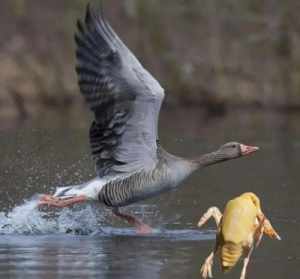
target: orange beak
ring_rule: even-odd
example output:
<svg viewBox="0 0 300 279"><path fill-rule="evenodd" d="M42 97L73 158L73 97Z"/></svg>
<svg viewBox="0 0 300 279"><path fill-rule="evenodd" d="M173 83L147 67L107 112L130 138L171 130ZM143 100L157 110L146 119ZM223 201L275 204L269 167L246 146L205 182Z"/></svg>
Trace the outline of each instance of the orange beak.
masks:
<svg viewBox="0 0 300 279"><path fill-rule="evenodd" d="M251 154L257 151L258 149L259 151L259 147L253 146L249 146L242 144L240 144L241 152L242 156Z"/></svg>

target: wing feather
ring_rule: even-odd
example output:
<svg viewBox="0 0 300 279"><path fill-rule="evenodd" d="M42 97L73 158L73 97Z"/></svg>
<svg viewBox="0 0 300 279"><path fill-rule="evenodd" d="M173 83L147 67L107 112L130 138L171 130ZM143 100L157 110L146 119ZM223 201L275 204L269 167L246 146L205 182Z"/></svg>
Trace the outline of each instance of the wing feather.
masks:
<svg viewBox="0 0 300 279"><path fill-rule="evenodd" d="M84 23L78 20L77 27L78 31L75 35L77 64L76 68L80 90L90 108L96 115L90 129L90 143L92 151L92 155L96 162L97 173L101 176L133 172L147 168L153 168L157 162L156 143L159 112L164 95L164 91L156 80L142 66L100 14L96 14L88 5Z"/></svg>

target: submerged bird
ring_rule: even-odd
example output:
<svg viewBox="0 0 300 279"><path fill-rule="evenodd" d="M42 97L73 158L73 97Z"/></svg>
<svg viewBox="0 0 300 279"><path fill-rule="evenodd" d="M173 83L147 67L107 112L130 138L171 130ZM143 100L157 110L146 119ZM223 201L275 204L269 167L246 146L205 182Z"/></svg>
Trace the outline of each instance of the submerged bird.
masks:
<svg viewBox="0 0 300 279"><path fill-rule="evenodd" d="M172 155L163 149L159 143L157 128L160 108L164 97L164 90L156 80L140 63L137 59L125 45L102 16L88 6L84 22L78 21L78 31L75 35L77 65L76 69L78 76L80 90L90 108L94 114L94 120L91 125L89 134L92 156L96 164L97 178L81 185L58 188L54 195L43 195L39 204L57 207L64 207L91 200L99 201L112 209L114 214L124 219L129 223L136 226L139 232L150 232L151 228L141 222L134 217L120 212L119 208L145 199L176 188L183 180L196 170L207 166L253 153L259 148L245 145L235 142L230 142L220 147L217 151L192 159L185 159Z"/></svg>
<svg viewBox="0 0 300 279"><path fill-rule="evenodd" d="M243 255L245 256L240 279L245 279L246 271L254 245L258 246L262 238L263 234L265 234L271 238L280 240L281 238L273 228L269 220L266 218L261 209L261 204L259 198L253 193L249 192L241 195L229 201L226 205L223 215L217 207L210 207L207 211L201 218L198 225L200 227L207 222L210 217L214 218L217 225L217 232L215 248L206 259L201 268L201 273L203 278L212 278L212 270L213 260L215 253L219 256L223 273L232 269Z"/></svg>

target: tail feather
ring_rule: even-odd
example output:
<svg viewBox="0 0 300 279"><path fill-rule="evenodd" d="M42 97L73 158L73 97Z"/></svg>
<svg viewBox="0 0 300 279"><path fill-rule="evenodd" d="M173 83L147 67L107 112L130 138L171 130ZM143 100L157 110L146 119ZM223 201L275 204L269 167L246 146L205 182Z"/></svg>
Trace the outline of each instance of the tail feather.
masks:
<svg viewBox="0 0 300 279"><path fill-rule="evenodd" d="M74 197L76 196L83 195L89 199L92 200L98 200L98 195L102 188L105 184L107 181L102 179L96 178L94 179L89 181L85 183L77 185L66 186L62 187L57 187L55 192L53 196L55 197L66 198Z"/></svg>
<svg viewBox="0 0 300 279"><path fill-rule="evenodd" d="M56 188L55 192L53 196L56 197L67 197L74 196L74 193L70 194L70 192L75 192L73 191L72 191L74 187L75 186L67 186L63 187L56 187Z"/></svg>
<svg viewBox="0 0 300 279"><path fill-rule="evenodd" d="M242 254L242 247L240 244L236 244L232 242L226 242L221 249L221 251L220 255L222 271L225 272L226 272L233 268L236 264L240 258Z"/></svg>

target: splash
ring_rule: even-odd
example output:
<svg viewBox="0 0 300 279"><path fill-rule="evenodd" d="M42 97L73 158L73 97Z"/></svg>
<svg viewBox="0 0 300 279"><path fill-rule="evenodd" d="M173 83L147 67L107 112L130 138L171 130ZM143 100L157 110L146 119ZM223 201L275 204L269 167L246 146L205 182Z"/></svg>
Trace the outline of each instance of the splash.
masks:
<svg viewBox="0 0 300 279"><path fill-rule="evenodd" d="M38 202L40 199L41 195L37 194L28 200L25 200L23 204L15 207L7 213L5 212L0 212L0 235L32 235L55 234L62 234L69 233L69 234L84 235L107 234L105 229L107 225L119 220L112 216L111 210L99 206L99 203L94 203L78 205L71 208L67 208L56 210L46 208L42 210L38 208ZM151 225L151 219L156 219L159 215L156 206L143 205L127 207L126 211L131 211L132 213ZM120 225L125 226L124 222L120 221Z"/></svg>
<svg viewBox="0 0 300 279"><path fill-rule="evenodd" d="M89 234L99 230L99 226L103 220L105 216L100 214L92 205L81 206L72 210L67 208L59 211L44 211L39 209L37 205L40 195L35 195L30 200L26 200L24 203L14 208L9 213L0 212L0 234L42 234L65 233Z"/></svg>
<svg viewBox="0 0 300 279"><path fill-rule="evenodd" d="M98 207L94 204L79 205L72 208L66 208L62 210L42 210L37 207L41 195L34 195L30 200L26 200L23 204L15 207L8 213L0 212L0 235L38 235L61 234L90 235L95 237L130 236L138 236L134 228L120 228L109 226L117 219L114 217L112 218L110 211L106 210L102 207ZM174 229L170 230L162 227L171 221L162 220L159 216L159 211L156 206L146 205L140 205L136 207L132 206L125 210L131 211L134 215L156 228L151 235L146 235L147 237L156 238L166 238L170 240L207 240L214 239L215 235L215 231L201 231L193 229ZM159 226L153 224L154 219L159 219Z"/></svg>

